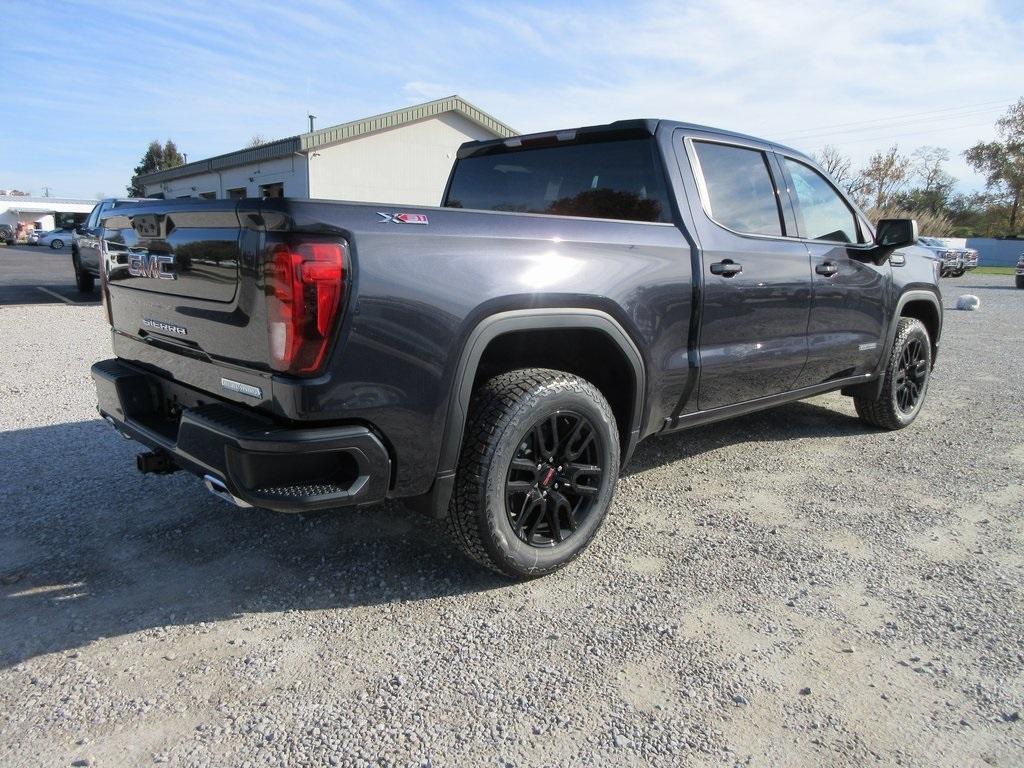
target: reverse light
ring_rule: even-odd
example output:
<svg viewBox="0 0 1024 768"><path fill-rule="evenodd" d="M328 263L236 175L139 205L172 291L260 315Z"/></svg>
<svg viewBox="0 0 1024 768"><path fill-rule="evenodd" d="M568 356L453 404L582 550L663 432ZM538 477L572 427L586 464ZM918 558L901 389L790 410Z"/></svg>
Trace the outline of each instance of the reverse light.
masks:
<svg viewBox="0 0 1024 768"><path fill-rule="evenodd" d="M309 375L319 372L327 353L343 302L347 249L342 243L304 243L295 245L275 245L266 266L266 284L271 367L279 371L297 375Z"/></svg>

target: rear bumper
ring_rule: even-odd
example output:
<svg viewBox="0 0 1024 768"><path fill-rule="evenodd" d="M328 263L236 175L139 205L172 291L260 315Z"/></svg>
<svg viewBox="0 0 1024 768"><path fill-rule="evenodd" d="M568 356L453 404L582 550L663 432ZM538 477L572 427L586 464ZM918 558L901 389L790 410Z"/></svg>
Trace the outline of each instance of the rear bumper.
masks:
<svg viewBox="0 0 1024 768"><path fill-rule="evenodd" d="M283 426L246 408L228 404L117 359L101 361L92 366L100 414L125 435L157 451L167 452L175 465L207 479L207 486L223 491L244 504L288 512L368 504L384 500L390 480L391 464L387 451L376 435L364 426L300 428Z"/></svg>

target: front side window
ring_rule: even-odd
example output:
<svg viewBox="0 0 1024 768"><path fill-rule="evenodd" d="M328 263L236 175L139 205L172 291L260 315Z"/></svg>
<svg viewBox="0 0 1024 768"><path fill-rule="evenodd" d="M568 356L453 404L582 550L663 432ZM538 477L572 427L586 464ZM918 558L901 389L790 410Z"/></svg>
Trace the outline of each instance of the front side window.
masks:
<svg viewBox="0 0 1024 768"><path fill-rule="evenodd" d="M786 167L792 179L798 206L798 214L801 218L803 236L810 239L850 243L859 242L855 216L846 203L826 179L810 167L789 158L785 158Z"/></svg>
<svg viewBox="0 0 1024 768"><path fill-rule="evenodd" d="M97 204L90 214L85 225L86 229L90 230L95 229L98 225L101 205Z"/></svg>
<svg viewBox="0 0 1024 768"><path fill-rule="evenodd" d="M653 139L627 139L500 151L461 158L456 165L444 206L448 207L652 222L671 222L671 210L663 174L658 163Z"/></svg>
<svg viewBox="0 0 1024 768"><path fill-rule="evenodd" d="M758 150L709 142L693 141L694 146L706 190L708 212L715 221L732 230L742 233L776 236L783 235L780 210L765 153Z"/></svg>

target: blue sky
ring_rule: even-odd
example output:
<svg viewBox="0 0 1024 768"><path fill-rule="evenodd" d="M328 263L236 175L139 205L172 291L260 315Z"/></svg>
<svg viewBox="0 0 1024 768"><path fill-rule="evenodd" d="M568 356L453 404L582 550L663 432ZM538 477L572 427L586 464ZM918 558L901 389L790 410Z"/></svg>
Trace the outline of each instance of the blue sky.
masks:
<svg viewBox="0 0 1024 768"><path fill-rule="evenodd" d="M957 155L978 139L991 137L993 120L1024 92L1024 14L1019 1L985 2L820 0L816 3L719 1L467 4L386 0L358 2L49 2L5 0L0 111L0 187L83 197L120 194L149 140L173 138L192 160L237 149L255 134L274 139L305 131L307 108L321 127L456 93L524 133L636 117L665 117L714 125L772 138L809 151L830 142L860 162L873 150L898 142L905 151L923 145L946 146L954 156L949 168L967 190L981 186Z"/></svg>

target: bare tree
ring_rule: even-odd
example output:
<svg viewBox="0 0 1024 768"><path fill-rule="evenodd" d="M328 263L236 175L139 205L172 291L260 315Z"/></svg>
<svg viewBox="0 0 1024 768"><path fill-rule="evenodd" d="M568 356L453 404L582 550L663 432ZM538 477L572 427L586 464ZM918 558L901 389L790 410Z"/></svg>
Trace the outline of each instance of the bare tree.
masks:
<svg viewBox="0 0 1024 768"><path fill-rule="evenodd" d="M842 153L835 147L831 145L825 145L820 151L811 155L812 159L826 171L840 187L844 189L850 196L859 201L863 200L863 189L864 183L860 174L855 174L852 170L852 163L850 158Z"/></svg>
<svg viewBox="0 0 1024 768"><path fill-rule="evenodd" d="M866 165L859 175L862 184L860 197L872 208L879 209L886 207L892 200L907 184L911 177L913 167L910 158L900 152L896 144L887 150L874 152L869 159Z"/></svg>
<svg viewBox="0 0 1024 768"><path fill-rule="evenodd" d="M260 146L264 145L268 143L267 139L261 134L254 134L250 139L245 148L256 148Z"/></svg>
<svg viewBox="0 0 1024 768"><path fill-rule="evenodd" d="M824 145L819 152L812 153L811 157L821 167L841 186L851 176L851 161L849 157L842 154L834 145Z"/></svg>

